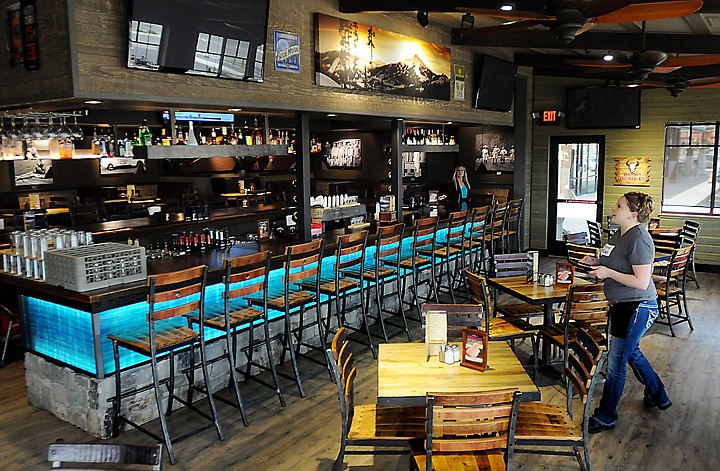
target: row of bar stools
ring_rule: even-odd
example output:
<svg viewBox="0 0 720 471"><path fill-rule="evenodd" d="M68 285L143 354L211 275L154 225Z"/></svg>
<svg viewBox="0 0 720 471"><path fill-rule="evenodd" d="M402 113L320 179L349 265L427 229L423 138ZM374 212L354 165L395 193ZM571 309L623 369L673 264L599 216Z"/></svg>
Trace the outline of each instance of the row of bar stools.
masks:
<svg viewBox="0 0 720 471"><path fill-rule="evenodd" d="M455 295L454 284L457 279L463 279L459 269L464 268L461 258L462 253L458 245L462 248L465 236L465 227L467 211L451 212L449 218L446 232L442 238L436 236L431 247L422 247L417 251L422 255L431 257L432 268L432 272L435 277L436 291L441 291L443 285L442 280L445 274L448 282L447 291L450 293L453 304L457 303ZM455 261L453 269L451 269L451 262ZM460 266L458 265L457 261L461 261ZM441 266L437 268L438 263Z"/></svg>
<svg viewBox="0 0 720 471"><path fill-rule="evenodd" d="M115 395L113 399L114 420L113 425L113 437L118 435L121 420L165 444L171 464L175 464L175 460L172 443L188 437L194 433L171 439L165 416L172 414L173 400L177 400L209 421L208 425L199 429L196 433L214 425L220 440L224 440L212 393L207 395L210 411L209 415L192 405L192 392L195 387L194 374L196 368L194 351L195 345L199 344L201 363L205 390L209 390L208 372L204 336L204 295L207 269L205 265L175 272L151 276L147 278L148 298L147 325L107 336L112 341L115 366ZM122 399L153 388L162 431L162 438L121 414ZM122 391L120 358L119 347L133 351L150 359L153 383L149 385ZM175 354L182 350L189 350L190 365L186 372L188 379L188 395L186 400L175 394ZM169 376L165 379L159 379L158 362L161 358L169 361ZM166 412L163 411L160 384L168 385L168 398ZM184 316L195 313L199 320L199 332L192 330L190 320Z"/></svg>

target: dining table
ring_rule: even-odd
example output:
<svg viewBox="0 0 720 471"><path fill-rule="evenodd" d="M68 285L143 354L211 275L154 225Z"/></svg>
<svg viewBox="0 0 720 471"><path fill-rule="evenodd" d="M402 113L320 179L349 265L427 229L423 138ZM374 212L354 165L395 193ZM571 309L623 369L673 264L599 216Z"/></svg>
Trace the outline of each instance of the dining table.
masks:
<svg viewBox="0 0 720 471"><path fill-rule="evenodd" d="M428 392L480 392L508 388L516 388L522 392L521 401L540 401L540 391L526 371L507 342L501 341L488 342L487 353L487 366L484 372L462 366L459 362L451 364L441 362L437 355L427 357L425 343L392 343L379 345L377 378L378 390L377 401L379 405L424 405Z"/></svg>

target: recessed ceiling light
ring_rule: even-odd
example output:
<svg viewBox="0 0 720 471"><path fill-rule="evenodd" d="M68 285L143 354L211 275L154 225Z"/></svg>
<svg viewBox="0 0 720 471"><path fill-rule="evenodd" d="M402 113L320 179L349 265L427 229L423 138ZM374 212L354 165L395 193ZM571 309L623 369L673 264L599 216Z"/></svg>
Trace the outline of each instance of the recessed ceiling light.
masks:
<svg viewBox="0 0 720 471"><path fill-rule="evenodd" d="M452 125L454 123L451 121L449 121L444 124L448 125Z"/></svg>
<svg viewBox="0 0 720 471"><path fill-rule="evenodd" d="M330 117L335 117L338 115L334 113L329 113L325 116Z"/></svg>
<svg viewBox="0 0 720 471"><path fill-rule="evenodd" d="M100 100L87 100L83 102L86 104L93 105L103 104L102 103L104 102Z"/></svg>
<svg viewBox="0 0 720 471"><path fill-rule="evenodd" d="M631 88L639 87L641 85L638 83L631 83L624 86Z"/></svg>
<svg viewBox="0 0 720 471"><path fill-rule="evenodd" d="M603 60L607 62L614 60L614 56L610 51L603 56Z"/></svg>
<svg viewBox="0 0 720 471"><path fill-rule="evenodd" d="M235 112L243 111L242 110L242 108L228 108L228 111Z"/></svg>
<svg viewBox="0 0 720 471"><path fill-rule="evenodd" d="M510 2L506 2L500 6L500 10L503 11L508 12L513 10L514 8L514 3Z"/></svg>

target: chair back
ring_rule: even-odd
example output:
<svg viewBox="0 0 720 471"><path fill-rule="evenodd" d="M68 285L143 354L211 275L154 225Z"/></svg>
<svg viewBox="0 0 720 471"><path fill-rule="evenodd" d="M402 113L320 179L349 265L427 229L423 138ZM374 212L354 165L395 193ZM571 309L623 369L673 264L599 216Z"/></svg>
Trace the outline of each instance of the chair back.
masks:
<svg viewBox="0 0 720 471"><path fill-rule="evenodd" d="M442 311L446 313L447 317L447 335L448 339L458 339L462 338L462 332L463 328L468 327L475 329L482 329L484 307L479 304L436 304L424 303L421 307L421 316L423 320L423 328L425 328L426 313L432 311Z"/></svg>
<svg viewBox="0 0 720 471"><path fill-rule="evenodd" d="M691 220L685 220L684 224L681 230L681 233L686 244L691 244L696 245L699 234L702 224Z"/></svg>
<svg viewBox="0 0 720 471"><path fill-rule="evenodd" d="M299 285L305 282L310 283L315 285L314 292L319 293L320 283L321 260L323 245L323 240L320 239L287 247L285 256L284 269L285 273L282 279L282 283L287 286L292 284ZM284 289L285 306L289 306L290 290Z"/></svg>
<svg viewBox="0 0 720 471"><path fill-rule="evenodd" d="M596 246L591 246L568 243L566 243L567 255L568 262L572 263L575 267L579 267L579 262L583 257L588 256L598 258L600 253L600 248Z"/></svg>
<svg viewBox="0 0 720 471"><path fill-rule="evenodd" d="M267 314L267 298L268 278L270 267L270 251L263 251L258 253L226 259L223 281L225 288L223 295L226 327L230 325L229 315L232 310L232 306L236 300L257 293L262 292L263 313Z"/></svg>
<svg viewBox="0 0 720 471"><path fill-rule="evenodd" d="M379 229L376 242L375 259L375 270L377 271L381 265L381 260L392 260L394 266L399 266L400 258L402 250L402 242L404 235L404 222L389 226L384 226Z"/></svg>
<svg viewBox="0 0 720 471"><path fill-rule="evenodd" d="M495 204L492 214L492 222L490 226L490 232L492 240L502 237L504 231L506 226L506 218L508 214L508 208L509 206L507 202L499 202Z"/></svg>
<svg viewBox="0 0 720 471"><path fill-rule="evenodd" d="M508 231L514 231L519 232L520 228L520 221L522 217L522 213L524 204L524 199L516 199L510 201L506 221L506 227Z"/></svg>
<svg viewBox="0 0 720 471"><path fill-rule="evenodd" d="M564 367L567 368L570 345L571 329L573 333L581 329L579 326L585 327L590 326L607 326L609 321L609 309L610 305L604 293L604 287L603 283L595 283L593 284L579 284L571 286L566 297L565 308L563 313L564 335Z"/></svg>
<svg viewBox="0 0 720 471"><path fill-rule="evenodd" d="M678 284L682 287L684 287L686 281L687 271L692 253L694 249L694 245L691 245L673 250L670 260L666 268L666 270L664 282L666 283L667 293L670 293L670 284Z"/></svg>
<svg viewBox="0 0 720 471"><path fill-rule="evenodd" d="M451 245L461 245L465 239L465 227L468 214L468 211L459 211L457 212L451 212L449 216L449 222L448 220L447 230L444 241L442 245L449 249Z"/></svg>
<svg viewBox="0 0 720 471"><path fill-rule="evenodd" d="M491 215L490 206L473 207L468 215L467 222L465 226L465 240L464 245L466 249L470 254L470 266L474 269L481 269L485 270L484 257L485 235L491 223ZM479 264L477 258L480 257Z"/></svg>
<svg viewBox="0 0 720 471"><path fill-rule="evenodd" d="M658 230L654 231L651 231L651 235L655 248L655 253L671 255L675 249L682 247L683 243L683 235L679 230L677 233L671 232L661 232Z"/></svg>
<svg viewBox="0 0 720 471"><path fill-rule="evenodd" d="M415 225L414 236L411 243L413 251L413 264L418 256L418 251L423 250L432 253L431 257L434 257L434 253L436 240L438 217L430 217L418 220Z"/></svg>
<svg viewBox="0 0 720 471"><path fill-rule="evenodd" d="M573 414L573 390L577 391L584 406L582 420L583 436L588 437L588 422L593 413L592 402L594 389L599 381L605 358L602 350L595 340L584 329L579 328L577 332L577 341L573 342L570 347L571 352L565 369L567 409L571 418Z"/></svg>
<svg viewBox="0 0 720 471"><path fill-rule="evenodd" d="M492 259L493 261L493 271L495 277L508 277L513 276L526 275L528 270L528 257L527 253L521 252L522 253L504 254L495 254Z"/></svg>
<svg viewBox="0 0 720 471"><path fill-rule="evenodd" d="M515 389L503 389L479 393L428 393L427 398L426 469L432 470L433 454L465 452L500 452L504 447L506 451L506 460L509 468L514 446L514 438L521 392Z"/></svg>
<svg viewBox="0 0 720 471"><path fill-rule="evenodd" d="M354 381L357 375L357 371L354 366L354 357L351 351L345 327L341 327L335 335L331 343L331 348L326 350L326 354L333 379L337 386L342 420L342 439L346 440L350 426L352 422L354 414Z"/></svg>
<svg viewBox="0 0 720 471"><path fill-rule="evenodd" d="M369 232L365 230L355 233L339 236L337 242L336 258L334 263L334 267L336 283L338 283L343 270L351 270L359 275L359 282L362 286L363 280L365 255L368 233Z"/></svg>
<svg viewBox="0 0 720 471"><path fill-rule="evenodd" d="M602 235L602 226L600 222L593 221L587 220L588 231L590 243L589 245L593 247L602 248L603 244Z"/></svg>
<svg viewBox="0 0 720 471"><path fill-rule="evenodd" d="M482 306L484 329L490 336L490 321L493 315L494 305L492 301L491 294L484 276L472 272L466 269L465 272L468 289L472 302Z"/></svg>
<svg viewBox="0 0 720 471"><path fill-rule="evenodd" d="M162 471L162 444L151 446L104 444L86 444L54 443L49 446L47 459L51 463L51 467L62 469L65 464L75 464L79 463L90 464L103 464L102 469L118 469L114 466L110 467L106 466L112 464L123 465L121 469L127 469L127 465L147 465L142 468L154 471ZM132 469L142 469L134 466Z"/></svg>

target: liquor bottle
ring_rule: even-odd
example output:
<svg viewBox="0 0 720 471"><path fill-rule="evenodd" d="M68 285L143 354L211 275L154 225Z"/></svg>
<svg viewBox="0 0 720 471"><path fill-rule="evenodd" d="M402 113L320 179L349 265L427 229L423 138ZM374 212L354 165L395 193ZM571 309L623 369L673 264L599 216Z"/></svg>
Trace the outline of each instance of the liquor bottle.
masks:
<svg viewBox="0 0 720 471"><path fill-rule="evenodd" d="M234 128L234 124L231 124L231 129L229 139L230 140L225 143L232 145L237 145L238 143L238 137L236 132Z"/></svg>
<svg viewBox="0 0 720 471"><path fill-rule="evenodd" d="M99 141L97 132L97 128L95 128L93 132L93 137L91 141L91 151L93 155L100 155Z"/></svg>
<svg viewBox="0 0 720 471"><path fill-rule="evenodd" d="M247 123L247 121L244 122L243 131L243 135L245 142L246 145L253 145L253 135Z"/></svg>
<svg viewBox="0 0 720 471"><path fill-rule="evenodd" d="M211 139L209 144L212 145L216 145L217 143L217 133L215 128L213 127L211 131Z"/></svg>
<svg viewBox="0 0 720 471"><path fill-rule="evenodd" d="M253 145L262 145L263 143L263 139L262 134L259 128L257 118L255 118L254 125L254 127L252 135L252 139Z"/></svg>
<svg viewBox="0 0 720 471"><path fill-rule="evenodd" d="M139 145L144 146L153 146L153 140L152 142L153 137L147 125L147 119L143 119L143 123L138 132Z"/></svg>
<svg viewBox="0 0 720 471"><path fill-rule="evenodd" d="M198 144L197 138L195 134L193 123L193 121L189 121L189 127L187 135L186 144L186 145L190 145L197 146Z"/></svg>

